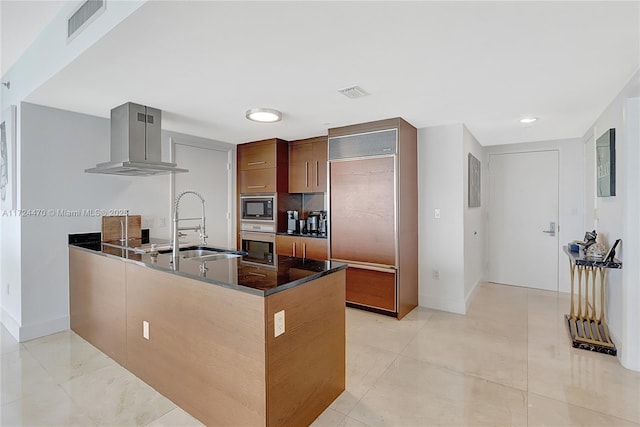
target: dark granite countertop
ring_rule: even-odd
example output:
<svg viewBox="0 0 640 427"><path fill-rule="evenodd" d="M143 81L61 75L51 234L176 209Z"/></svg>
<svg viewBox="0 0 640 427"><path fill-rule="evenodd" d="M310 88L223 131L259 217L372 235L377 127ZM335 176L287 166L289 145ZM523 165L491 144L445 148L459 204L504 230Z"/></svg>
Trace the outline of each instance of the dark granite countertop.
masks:
<svg viewBox="0 0 640 427"><path fill-rule="evenodd" d="M611 261L605 262L602 260L591 259L585 255L583 251L575 252L569 251L569 248L567 246L563 246L564 251L570 258L572 262L576 265L599 267L618 269L622 269L622 262L615 258Z"/></svg>
<svg viewBox="0 0 640 427"><path fill-rule="evenodd" d="M275 255L274 266L260 265L244 261L243 256L209 261L203 261L195 259L180 259L179 268L175 270L171 262L171 253L160 253L157 257L153 257L148 253L137 253L133 250L124 250L104 245L98 241L80 241L70 238L69 245L102 256L120 259L124 261L188 278L261 296L267 296L302 284L348 267L345 263L279 256ZM207 247L207 249L230 253L239 253L232 250Z"/></svg>
<svg viewBox="0 0 640 427"><path fill-rule="evenodd" d="M327 234L323 234L303 233L295 233L281 232L277 232L276 235L292 236L310 238L314 238L327 239Z"/></svg>

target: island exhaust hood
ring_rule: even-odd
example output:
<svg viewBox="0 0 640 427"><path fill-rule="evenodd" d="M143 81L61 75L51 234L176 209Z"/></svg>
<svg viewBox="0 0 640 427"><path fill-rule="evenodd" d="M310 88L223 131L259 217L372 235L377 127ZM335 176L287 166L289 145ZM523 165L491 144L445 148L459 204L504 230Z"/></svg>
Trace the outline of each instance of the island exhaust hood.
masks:
<svg viewBox="0 0 640 427"><path fill-rule="evenodd" d="M176 163L161 162L161 110L129 102L119 106L111 110L111 161L97 164L95 168L85 169L86 173L94 173L130 176L146 176L179 172L188 172L188 170L177 168Z"/></svg>

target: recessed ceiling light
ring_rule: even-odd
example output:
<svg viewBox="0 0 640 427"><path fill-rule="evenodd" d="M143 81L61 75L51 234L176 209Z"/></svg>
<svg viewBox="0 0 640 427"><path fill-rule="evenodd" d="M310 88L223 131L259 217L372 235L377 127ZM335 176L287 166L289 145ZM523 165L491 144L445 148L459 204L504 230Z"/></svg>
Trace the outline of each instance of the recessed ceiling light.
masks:
<svg viewBox="0 0 640 427"><path fill-rule="evenodd" d="M535 117L525 117L520 120L520 123L526 124L530 124L535 122L539 119Z"/></svg>
<svg viewBox="0 0 640 427"><path fill-rule="evenodd" d="M282 113L278 110L267 108L253 108L246 111L246 118L253 121L267 123L276 122L282 120Z"/></svg>

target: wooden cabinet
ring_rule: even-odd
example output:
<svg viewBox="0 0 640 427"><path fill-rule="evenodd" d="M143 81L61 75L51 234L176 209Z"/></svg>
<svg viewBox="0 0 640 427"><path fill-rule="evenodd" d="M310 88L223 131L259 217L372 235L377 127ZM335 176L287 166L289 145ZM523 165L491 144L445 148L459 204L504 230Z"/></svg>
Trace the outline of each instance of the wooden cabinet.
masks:
<svg viewBox="0 0 640 427"><path fill-rule="evenodd" d="M360 268L350 265L347 272L346 299L347 303L352 303L367 307L371 307L378 308L390 311L395 311L396 303L396 277L395 272L391 271L386 272Z"/></svg>
<svg viewBox="0 0 640 427"><path fill-rule="evenodd" d="M289 149L289 193L306 193L327 192L327 136L323 136L290 142Z"/></svg>
<svg viewBox="0 0 640 427"><path fill-rule="evenodd" d="M308 237L281 235L276 235L276 251L279 255L322 260L326 260L328 252L328 244L327 239Z"/></svg>
<svg viewBox="0 0 640 427"><path fill-rule="evenodd" d="M238 190L240 194L253 193L272 193L288 191L288 141L277 139L270 139L242 144L238 145L237 158L238 182Z"/></svg>
<svg viewBox="0 0 640 427"><path fill-rule="evenodd" d="M118 260L92 254L77 248L69 247L69 286L70 326L72 330L122 365L126 363L126 284L125 263Z"/></svg>

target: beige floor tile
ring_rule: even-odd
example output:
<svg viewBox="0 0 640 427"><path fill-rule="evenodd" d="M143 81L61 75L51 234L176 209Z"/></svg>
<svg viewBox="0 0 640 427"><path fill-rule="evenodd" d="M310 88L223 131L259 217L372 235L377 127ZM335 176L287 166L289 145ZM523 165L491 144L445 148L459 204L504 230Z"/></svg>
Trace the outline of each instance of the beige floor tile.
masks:
<svg viewBox="0 0 640 427"><path fill-rule="evenodd" d="M327 408L309 427L333 427L341 425L346 416L346 415L335 410L331 408Z"/></svg>
<svg viewBox="0 0 640 427"><path fill-rule="evenodd" d="M361 345L365 345L399 354L406 345L417 335L418 331L428 323L428 318L431 316L417 313L411 316L408 315L400 321L395 318L391 317L354 309L347 310L347 342ZM359 313L353 311L360 311Z"/></svg>
<svg viewBox="0 0 640 427"><path fill-rule="evenodd" d="M346 391L337 399L332 403L331 408L345 415L349 413L361 398L383 374L397 356L397 354L367 346L351 343L347 343L347 352Z"/></svg>
<svg viewBox="0 0 640 427"><path fill-rule="evenodd" d="M149 424L148 423L148 427L194 427L205 426L202 423L180 408L178 407L169 412L158 419Z"/></svg>
<svg viewBox="0 0 640 427"><path fill-rule="evenodd" d="M36 391L22 398L2 406L0 411L1 415L0 425L5 426L71 426L88 427L96 425L71 399L57 384L41 385Z"/></svg>
<svg viewBox="0 0 640 427"><path fill-rule="evenodd" d="M539 426L554 426L563 427L567 426L612 427L636 427L639 425L625 420L607 415L584 408L568 404L529 393L528 398L528 424L530 427Z"/></svg>
<svg viewBox="0 0 640 427"><path fill-rule="evenodd" d="M62 384L62 388L69 394L74 402L95 422L100 425L123 426L143 426L157 419L177 406L161 395L148 385L120 366L109 366L94 372L82 375Z"/></svg>
<svg viewBox="0 0 640 427"><path fill-rule="evenodd" d="M482 378L526 391L527 383L527 346L526 333L520 338L506 336L487 331L483 328L478 327L478 322L465 316L446 313L439 313L431 317L426 326L422 328L413 341L403 350L402 355L411 357L460 372Z"/></svg>
<svg viewBox="0 0 640 427"><path fill-rule="evenodd" d="M623 368L615 357L583 350L571 348L568 342L569 351L561 350L542 355L536 352L532 353L529 358L529 391L546 397L638 423L640 423L640 372L634 372Z"/></svg>
<svg viewBox="0 0 640 427"><path fill-rule="evenodd" d="M6 329L3 325L0 325L0 354L10 353L20 349L20 344L15 339Z"/></svg>
<svg viewBox="0 0 640 427"><path fill-rule="evenodd" d="M349 414L351 418L372 426L419 426L440 425L463 426L486 425L526 425L526 393L518 390L455 372L424 362L400 356L366 394Z"/></svg>
<svg viewBox="0 0 640 427"><path fill-rule="evenodd" d="M27 350L45 369L53 378L59 384L70 380L86 373L90 373L107 366L116 365L114 361L80 337L72 331L66 331L51 335L24 343Z"/></svg>
<svg viewBox="0 0 640 427"><path fill-rule="evenodd" d="M5 404L25 397L37 391L42 387L55 384L53 380L37 361L24 349L20 349L13 352L3 354L1 358L0 377L1 384L0 391L0 404Z"/></svg>

